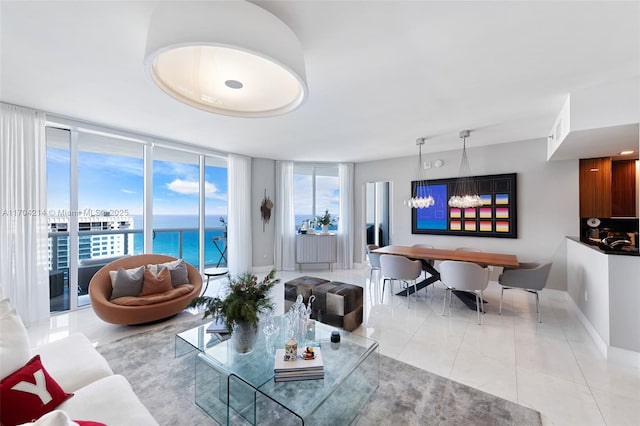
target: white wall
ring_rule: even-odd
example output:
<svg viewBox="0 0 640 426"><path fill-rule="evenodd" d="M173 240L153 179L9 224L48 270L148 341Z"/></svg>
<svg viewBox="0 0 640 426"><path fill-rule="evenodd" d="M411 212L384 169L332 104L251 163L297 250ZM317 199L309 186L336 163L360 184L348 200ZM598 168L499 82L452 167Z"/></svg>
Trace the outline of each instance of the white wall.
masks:
<svg viewBox="0 0 640 426"><path fill-rule="evenodd" d="M416 243L428 243L440 248L454 248L460 246L479 247L486 251L516 254L521 261L549 258L554 262L548 283L549 288L566 290L566 236L577 236L579 232L578 160L546 162L547 141L543 139L528 141L467 149L473 175L517 173L518 239L430 235L411 235L411 211L402 203L410 194L410 181L416 178L416 156L369 162L357 163L355 169L355 190L356 228L354 262L363 262L365 234L363 218L364 182L391 181L391 215L392 221L391 244L409 245ZM444 160L444 166L440 168L431 168L426 175L428 179L450 178L458 176L461 153L461 146L452 151L424 154L424 161Z"/></svg>
<svg viewBox="0 0 640 426"><path fill-rule="evenodd" d="M610 321L610 345L616 347L640 353L640 311L637 306L640 302L640 258L633 256L623 256L609 255L609 299Z"/></svg>
<svg viewBox="0 0 640 426"><path fill-rule="evenodd" d="M568 263L567 284L568 294L599 336L604 345L610 346L610 331L609 316L610 310L609 293L609 267L608 260L609 256L579 242L569 240L567 250Z"/></svg>
<svg viewBox="0 0 640 426"><path fill-rule="evenodd" d="M254 158L252 161L252 170L251 211L253 233L252 238L253 248L252 246L253 268L257 270L266 270L274 265L274 253L275 211L279 206L277 200L275 200L275 161L273 160ZM263 226L260 209L261 203L265 195L265 189L267 196L274 202L274 207L271 211L271 220Z"/></svg>

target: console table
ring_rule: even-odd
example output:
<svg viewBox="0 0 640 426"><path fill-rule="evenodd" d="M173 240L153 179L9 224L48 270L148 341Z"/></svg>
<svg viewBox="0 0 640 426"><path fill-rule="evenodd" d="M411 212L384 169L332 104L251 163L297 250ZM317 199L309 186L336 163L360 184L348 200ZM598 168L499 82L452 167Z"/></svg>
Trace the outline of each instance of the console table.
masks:
<svg viewBox="0 0 640 426"><path fill-rule="evenodd" d="M296 236L296 262L299 266L300 271L302 268L302 264L311 263L327 263L331 271L333 264L337 262L337 238L336 234L300 234Z"/></svg>

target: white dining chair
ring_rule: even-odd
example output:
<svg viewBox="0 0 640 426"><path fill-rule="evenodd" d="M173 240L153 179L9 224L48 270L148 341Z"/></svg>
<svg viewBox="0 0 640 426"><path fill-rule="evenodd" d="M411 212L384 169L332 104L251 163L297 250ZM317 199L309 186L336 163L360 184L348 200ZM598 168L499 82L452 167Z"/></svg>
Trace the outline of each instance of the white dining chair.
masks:
<svg viewBox="0 0 640 426"><path fill-rule="evenodd" d="M520 262L518 269L509 268L505 268L497 280L502 287L501 289L499 314L502 315L503 295L505 289L519 288L527 292L534 293L536 297L536 305L537 321L541 323L539 308L539 297L538 292L545 288L552 264L552 261L541 261L537 262Z"/></svg>
<svg viewBox="0 0 640 426"><path fill-rule="evenodd" d="M379 253L373 253L373 249L374 250L380 247L374 244L370 244L366 246L367 256L370 268L369 290L372 295L373 275L376 271L377 279L375 285L376 295L379 288L379 284L381 272L380 255Z"/></svg>
<svg viewBox="0 0 640 426"><path fill-rule="evenodd" d="M447 288L445 292L442 315L445 315L447 303L447 295L449 298L449 313L451 309L451 298L453 290L470 292L475 295L478 318L478 324L482 325L481 309L484 314L483 299L483 291L487 288L489 271L477 264L469 262L447 260L440 263L440 279Z"/></svg>
<svg viewBox="0 0 640 426"><path fill-rule="evenodd" d="M416 281L422 272L422 263L418 260L412 261L402 256L388 255L380 255L381 271L381 275L383 276L382 299L384 296L385 285L387 280L391 281L391 289L393 293L393 281L400 281L405 287L407 291L407 295L408 307L410 307L410 299L409 288L413 282L414 292L414 299L417 300L417 294Z"/></svg>
<svg viewBox="0 0 640 426"><path fill-rule="evenodd" d="M473 252L481 253L485 251L483 250L478 248L472 247L459 247L454 250L460 251ZM489 269L489 271L493 271L493 266L491 265L481 264L480 266L484 267Z"/></svg>

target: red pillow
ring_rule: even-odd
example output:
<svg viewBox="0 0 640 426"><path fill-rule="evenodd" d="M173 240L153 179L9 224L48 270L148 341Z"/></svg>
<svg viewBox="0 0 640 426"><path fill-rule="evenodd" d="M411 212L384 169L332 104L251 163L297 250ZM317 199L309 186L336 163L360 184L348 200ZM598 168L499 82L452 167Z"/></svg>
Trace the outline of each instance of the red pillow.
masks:
<svg viewBox="0 0 640 426"><path fill-rule="evenodd" d="M2 408L0 419L3 425L10 426L32 421L53 410L64 401L74 395L65 392L46 371L41 362L40 356L36 355L24 366L3 379L0 383L0 404Z"/></svg>
<svg viewBox="0 0 640 426"><path fill-rule="evenodd" d="M163 293L172 289L171 277L169 268L162 268L156 276L147 266L144 272L144 279L140 296L145 296L153 294Z"/></svg>

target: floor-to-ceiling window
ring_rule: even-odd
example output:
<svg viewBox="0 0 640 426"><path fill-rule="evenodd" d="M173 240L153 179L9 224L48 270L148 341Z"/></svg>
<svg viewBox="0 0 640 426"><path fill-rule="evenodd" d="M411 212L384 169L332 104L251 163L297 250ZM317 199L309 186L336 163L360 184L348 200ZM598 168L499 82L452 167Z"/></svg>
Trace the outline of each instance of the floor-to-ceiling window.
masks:
<svg viewBox="0 0 640 426"><path fill-rule="evenodd" d="M199 260L199 197L200 191L199 168L199 156L195 154L162 147L153 147L153 252L157 254L163 254L185 259L189 263L197 267Z"/></svg>
<svg viewBox="0 0 640 426"><path fill-rule="evenodd" d="M325 165L294 164L294 210L296 226L300 226L307 220L313 221L314 219L328 211L332 217L337 217L339 209L339 198L340 192L338 175L339 171L337 166ZM330 229L338 229L334 224Z"/></svg>
<svg viewBox="0 0 640 426"><path fill-rule="evenodd" d="M90 131L72 126L68 129L49 126L47 130L47 161L50 279L51 312L73 309L88 304L88 286L91 278L103 265L120 256L143 253L145 240L153 242L146 251L179 257L199 268L214 265L226 265L226 236L227 174L226 159L216 156L182 150L178 144L155 147L153 141L144 138L122 137L120 132L109 135L108 130ZM145 178L152 190L145 195ZM144 215L146 205L151 215ZM144 163L152 165L146 172ZM148 224L143 221L144 216L149 219ZM201 210L204 219L200 221Z"/></svg>
<svg viewBox="0 0 640 426"><path fill-rule="evenodd" d="M49 236L48 241L50 311L53 312L66 310L70 309L71 297L76 297L78 292L69 292L69 268L70 264L69 241L69 217L67 213L70 209L71 201L70 191L71 171L71 136L69 130L47 127L46 131L47 147L47 215Z"/></svg>
<svg viewBox="0 0 640 426"><path fill-rule="evenodd" d="M77 162L78 238L77 258L78 262L78 307L89 304L88 291L89 283L94 274L106 263L122 256L142 253L143 209L144 172L143 167L143 145L139 143L86 132L78 132Z"/></svg>
<svg viewBox="0 0 640 426"><path fill-rule="evenodd" d="M205 168L204 172L205 180L204 184L205 188L204 198L205 202L205 217L204 256L205 267L218 267L227 266L227 227L228 223L227 208L227 169L226 160L214 157L205 157Z"/></svg>

